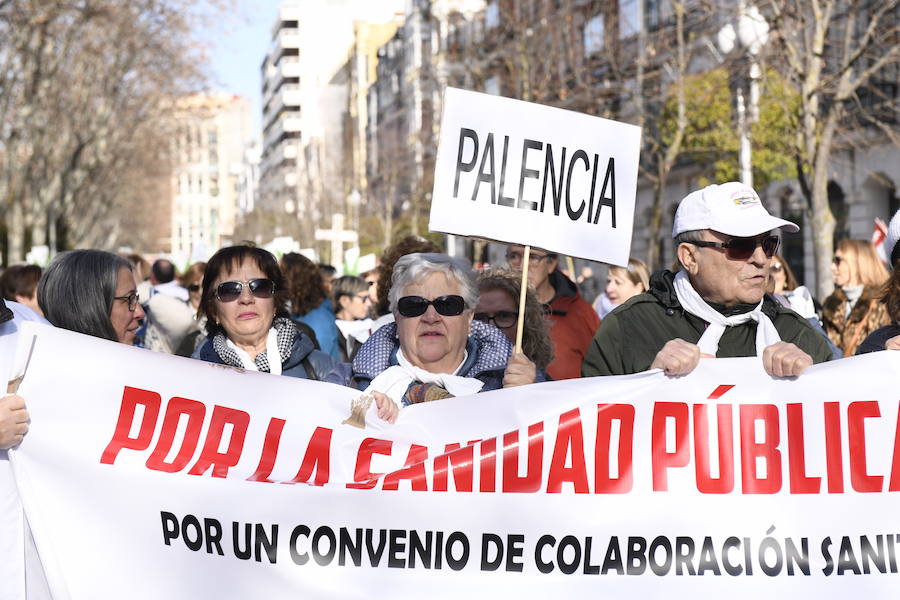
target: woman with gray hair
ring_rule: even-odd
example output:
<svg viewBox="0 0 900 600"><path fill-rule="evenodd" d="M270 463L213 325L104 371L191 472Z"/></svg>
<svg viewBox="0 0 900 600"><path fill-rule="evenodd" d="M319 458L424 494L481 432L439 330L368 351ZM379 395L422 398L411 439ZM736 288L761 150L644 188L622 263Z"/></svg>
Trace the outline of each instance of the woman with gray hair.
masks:
<svg viewBox="0 0 900 600"><path fill-rule="evenodd" d="M473 319L474 310L478 303L478 289L472 272L464 262L443 254L415 253L401 257L394 267L388 303L396 321L380 328L363 344L352 364L352 372L342 374L340 369L333 372L330 381L352 386L374 395L381 417L391 421L392 403L385 402L386 397L401 406L535 382L544 378L540 374L525 376L506 373L512 350L510 342L497 328Z"/></svg>
<svg viewBox="0 0 900 600"><path fill-rule="evenodd" d="M132 345L137 331L145 314L138 300L137 287L131 263L127 260L114 254L99 250L75 250L59 254L46 269L38 285L37 292L38 303L48 321L54 326L104 339Z"/></svg>

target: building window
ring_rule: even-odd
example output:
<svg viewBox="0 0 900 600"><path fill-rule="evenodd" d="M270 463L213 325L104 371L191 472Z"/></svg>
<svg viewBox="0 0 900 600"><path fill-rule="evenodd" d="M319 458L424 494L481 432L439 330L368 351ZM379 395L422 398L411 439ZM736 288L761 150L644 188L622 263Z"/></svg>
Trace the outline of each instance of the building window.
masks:
<svg viewBox="0 0 900 600"><path fill-rule="evenodd" d="M619 5L619 34L621 39L625 39L638 33L641 22L641 5L640 0L623 0Z"/></svg>
<svg viewBox="0 0 900 600"><path fill-rule="evenodd" d="M496 75L489 78L485 81L484 89L485 93L493 95L500 95L500 90L499 79Z"/></svg>
<svg viewBox="0 0 900 600"><path fill-rule="evenodd" d="M583 37L584 51L584 56L588 56L601 50L604 45L604 17L602 13L596 15L588 21L585 25Z"/></svg>
<svg viewBox="0 0 900 600"><path fill-rule="evenodd" d="M498 26L500 21L499 6L498 1L493 1L488 4L485 11L485 24L486 28L490 29Z"/></svg>

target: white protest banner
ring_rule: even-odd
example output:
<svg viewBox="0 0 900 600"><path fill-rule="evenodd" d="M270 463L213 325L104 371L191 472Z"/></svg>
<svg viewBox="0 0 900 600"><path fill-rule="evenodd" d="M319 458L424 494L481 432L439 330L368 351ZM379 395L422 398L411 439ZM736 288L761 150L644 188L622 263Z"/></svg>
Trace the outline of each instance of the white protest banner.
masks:
<svg viewBox="0 0 900 600"><path fill-rule="evenodd" d="M34 421L25 442L12 455L15 475L55 599L315 597L319 598L596 597L612 598L676 597L895 597L898 578L900 455L896 385L900 354L886 352L815 366L794 382L765 376L757 358L706 360L688 377L669 379L658 372L622 377L550 382L404 408L395 426L373 422L364 430L341 424L356 393L343 387L237 370L143 351L59 330L35 328L39 339L22 388Z"/></svg>
<svg viewBox="0 0 900 600"><path fill-rule="evenodd" d="M475 92L446 88L440 138L436 161L429 228L433 231L479 237L511 243L537 246L551 251L626 266L630 250L639 158L640 127L569 111Z"/></svg>

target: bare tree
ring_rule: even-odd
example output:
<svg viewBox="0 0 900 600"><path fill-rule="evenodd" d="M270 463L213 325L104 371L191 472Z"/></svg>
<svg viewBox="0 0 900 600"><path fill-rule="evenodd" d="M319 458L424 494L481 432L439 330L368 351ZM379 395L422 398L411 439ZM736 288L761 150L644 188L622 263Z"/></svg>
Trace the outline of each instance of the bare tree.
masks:
<svg viewBox="0 0 900 600"><path fill-rule="evenodd" d="M185 0L137 0L126 3L109 0L9 0L0 4L0 35L6 42L0 49L0 203L9 242L8 261L22 260L26 242L56 244L56 230L66 231L68 244L110 247L119 239L135 239L133 233L120 230L121 216L146 198L145 178L163 163L175 98L202 85L203 50L193 42L193 31L204 6Z"/></svg>
<svg viewBox="0 0 900 600"><path fill-rule="evenodd" d="M796 132L795 156L797 177L808 208L813 238L817 292L820 298L830 294L832 281L830 271L835 223L828 201L828 170L835 151L850 144L877 142L879 137L894 144L900 142L897 122L897 66L900 55L898 0L767 0L760 5L771 21L775 60L773 66L782 70L791 83L800 93ZM888 69L894 74L885 81L881 80Z"/></svg>

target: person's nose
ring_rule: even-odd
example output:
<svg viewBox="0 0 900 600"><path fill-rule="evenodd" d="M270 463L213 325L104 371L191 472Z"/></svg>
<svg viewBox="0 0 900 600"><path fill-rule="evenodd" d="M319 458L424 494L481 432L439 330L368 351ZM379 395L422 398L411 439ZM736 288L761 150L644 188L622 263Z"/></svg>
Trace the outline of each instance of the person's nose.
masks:
<svg viewBox="0 0 900 600"><path fill-rule="evenodd" d="M750 260L753 264L757 266L764 267L768 264L772 257L767 256L764 251L761 244L757 244L752 255L751 256Z"/></svg>
<svg viewBox="0 0 900 600"><path fill-rule="evenodd" d="M243 304L253 304L254 298L250 290L249 285L244 285L241 291L238 301Z"/></svg>
<svg viewBox="0 0 900 600"><path fill-rule="evenodd" d="M430 323L434 323L440 321L440 314L436 310L433 305L429 305L427 309L423 314L421 318L423 322Z"/></svg>
<svg viewBox="0 0 900 600"><path fill-rule="evenodd" d="M144 319L146 315L144 310L141 304L137 303L135 306L134 319L139 320Z"/></svg>

